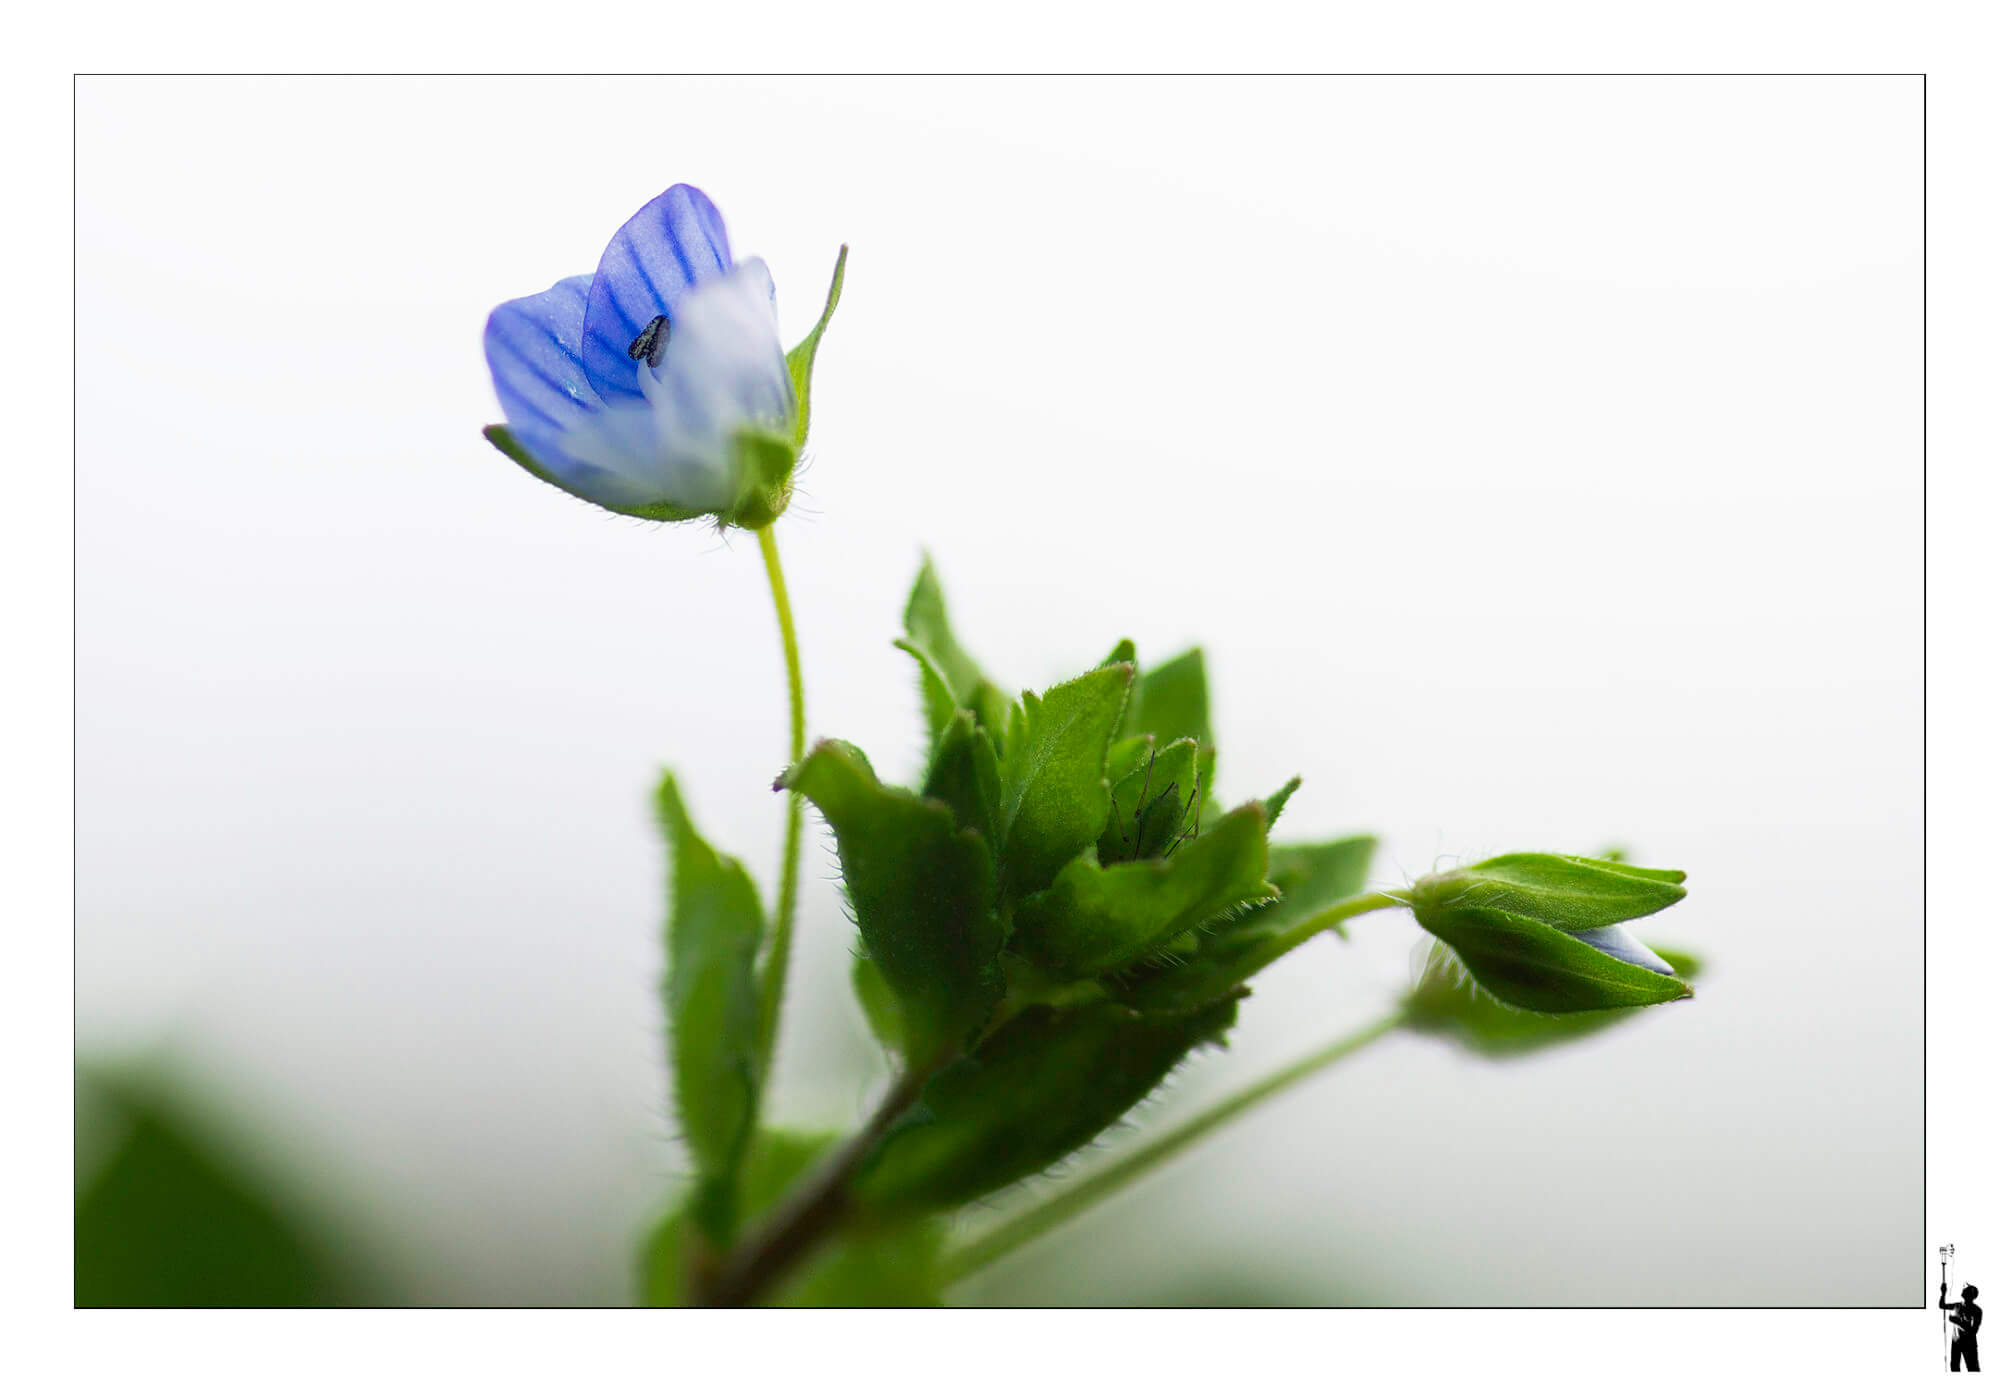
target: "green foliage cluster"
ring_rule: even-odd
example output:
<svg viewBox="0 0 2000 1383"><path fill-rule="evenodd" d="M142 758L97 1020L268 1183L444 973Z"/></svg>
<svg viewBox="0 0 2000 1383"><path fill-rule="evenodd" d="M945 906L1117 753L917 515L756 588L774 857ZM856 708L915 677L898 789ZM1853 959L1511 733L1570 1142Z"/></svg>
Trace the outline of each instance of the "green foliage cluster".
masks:
<svg viewBox="0 0 2000 1383"><path fill-rule="evenodd" d="M1126 640L1095 668L1041 692L1012 695L990 678L954 632L936 571L926 561L907 602L901 641L917 672L928 753L913 785L883 782L860 747L822 739L773 784L809 800L832 832L857 940L852 980L859 1006L902 1077L879 1121L853 1142L759 1128L758 965L766 924L748 874L698 836L669 777L658 803L673 859L666 995L675 1044L675 1090L695 1177L687 1199L650 1240L645 1277L650 1303L699 1300L751 1247L788 1266L761 1300L924 1304L943 1290L938 1258L949 1213L1048 1170L1111 1129L1198 1047L1223 1044L1256 973L1307 939L1361 912L1406 905L1439 940L1438 955L1401 1013L1405 1026L1444 1032L1489 1055L1518 1051L1604 1025L1603 1013L1553 1021L1544 1014L1624 1008L1687 995L1686 984L1638 964L1609 933L1682 897L1681 874L1563 856L1515 855L1429 877L1403 892L1364 894L1373 838L1273 845L1269 832L1300 780L1234 806L1218 800L1206 665L1198 648L1148 667ZM823 1216L839 1229L792 1262L783 1234L760 1246L757 1234Z"/></svg>

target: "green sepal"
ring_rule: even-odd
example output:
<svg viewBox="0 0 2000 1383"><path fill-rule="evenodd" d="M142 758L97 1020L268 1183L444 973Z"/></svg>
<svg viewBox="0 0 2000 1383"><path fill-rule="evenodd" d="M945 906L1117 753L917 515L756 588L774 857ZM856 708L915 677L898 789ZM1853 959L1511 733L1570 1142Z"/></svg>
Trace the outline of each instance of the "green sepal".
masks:
<svg viewBox="0 0 2000 1383"><path fill-rule="evenodd" d="M942 588L931 559L925 556L904 611L905 638L897 644L917 658L924 681L924 698L927 721L935 742L949 716L939 714L944 702L932 680L933 675L949 699L950 708L967 708L994 739L996 747L1003 749L1012 709L1009 697L983 673L979 665L958 641L952 629Z"/></svg>
<svg viewBox="0 0 2000 1383"><path fill-rule="evenodd" d="M1302 777L1295 776L1264 800L1268 825L1275 826L1285 806L1302 784Z"/></svg>
<svg viewBox="0 0 2000 1383"><path fill-rule="evenodd" d="M798 456L797 445L784 435L757 428L744 428L733 437L735 471L739 481L739 499L726 511L691 509L667 503L626 507L607 504L590 498L584 501L616 513L655 522L680 522L712 517L723 523L750 529L766 527L789 505L792 473ZM534 477L580 499L513 437L507 426L495 424L483 428L483 434L492 445Z"/></svg>
<svg viewBox="0 0 2000 1383"><path fill-rule="evenodd" d="M1113 769L1111 815L1098 841L1098 859L1106 863L1163 856L1190 823L1199 746L1191 739L1182 739L1155 752L1149 750L1121 773ZM1150 744L1150 736L1139 741Z"/></svg>
<svg viewBox="0 0 2000 1383"><path fill-rule="evenodd" d="M1637 1015L1639 1009L1631 1008L1552 1014L1527 1011L1500 1002L1478 987L1443 942L1436 942L1420 979L1403 1005L1409 1027L1449 1038L1481 1056L1497 1059L1528 1054L1548 1046L1588 1037ZM1694 979L1702 969L1700 959L1688 953L1653 948L1683 979Z"/></svg>
<svg viewBox="0 0 2000 1383"><path fill-rule="evenodd" d="M678 1121L698 1175L693 1204L697 1221L715 1243L727 1244L735 1229L734 1176L753 1129L759 1093L757 1049L760 1010L755 968L765 924L755 885L739 861L718 854L693 826L671 774L663 774L656 795L656 811L672 857L666 942L667 971L663 984Z"/></svg>
<svg viewBox="0 0 2000 1383"><path fill-rule="evenodd" d="M923 796L947 803L961 829L974 830L990 843L996 839L1001 792L999 760L990 736L969 711L956 711L937 746L923 789Z"/></svg>
<svg viewBox="0 0 2000 1383"><path fill-rule="evenodd" d="M1123 663L1101 668L1052 688L1041 698L1027 692L1020 701L1021 715L1006 739L1001 762L1000 858L1002 895L1013 900L1047 887L1070 860L1097 843L1109 820L1111 793L1106 774L1110 742L1132 679L1132 666Z"/></svg>
<svg viewBox="0 0 2000 1383"><path fill-rule="evenodd" d="M809 333L785 356L798 410L790 444L795 455L803 452L809 429L812 376L818 347L840 298L848 249L842 244L838 253L822 314Z"/></svg>
<svg viewBox="0 0 2000 1383"><path fill-rule="evenodd" d="M756 428L742 428L734 436L736 471L743 489L737 505L721 518L726 523L752 530L770 526L788 507L792 491L792 476L799 455L796 442L781 434Z"/></svg>
<svg viewBox="0 0 2000 1383"><path fill-rule="evenodd" d="M1496 857L1477 864L1424 877L1412 889L1419 913L1462 907L1484 908L1528 917L1563 931L1588 930L1651 915L1685 898L1683 871L1648 869L1611 861L1547 854L1521 853Z"/></svg>
<svg viewBox="0 0 2000 1383"><path fill-rule="evenodd" d="M1359 836L1320 844L1270 846L1265 878L1280 892L1277 900L1182 938L1196 943L1188 954L1165 957L1174 963L1128 972L1117 980L1119 996L1134 1008L1149 1012L1184 1012L1236 990L1259 971L1258 949L1294 926L1363 890L1376 842L1373 837Z"/></svg>
<svg viewBox="0 0 2000 1383"><path fill-rule="evenodd" d="M1215 827L1168 857L1102 865L1087 852L1063 868L1050 889L1022 900L1015 913L1015 946L1026 956L1051 972L1071 978L1087 978L1120 970L1143 959L1191 929L1221 922L1240 910L1278 895L1265 881L1267 856L1263 805L1252 802L1226 815Z"/></svg>
<svg viewBox="0 0 2000 1383"><path fill-rule="evenodd" d="M1210 701L1203 650L1196 646L1137 677L1121 731L1122 735L1152 734L1160 745L1188 737L1202 747L1198 756L1199 788L1192 806L1196 821L1207 829L1205 811L1211 796L1215 769L1215 740L1211 725Z"/></svg>
<svg viewBox="0 0 2000 1383"><path fill-rule="evenodd" d="M781 1284L769 1304L788 1307L921 1307L941 1305L944 1280L940 1269L945 1227L940 1219L899 1219L890 1224L863 1219L851 1220L826 1250L807 1259ZM758 1135L743 1165L743 1198L747 1217L759 1217L777 1206L787 1191L839 1140L837 1135L767 1129ZM702 1248L687 1236L685 1207L668 1214L648 1237L641 1255L641 1299L649 1308L684 1305L692 1265L689 1256Z"/></svg>
<svg viewBox="0 0 2000 1383"><path fill-rule="evenodd" d="M949 806L879 782L859 750L840 741L824 740L778 782L812 800L835 833L843 880L864 945L897 1000L908 1058L918 1064L950 1051L984 1024L1003 989L998 964L1003 932L994 908L994 871L988 846L976 832L959 829Z"/></svg>
<svg viewBox="0 0 2000 1383"><path fill-rule="evenodd" d="M1540 1013L1564 1013L1642 1006L1692 997L1693 990L1681 980L1609 956L1567 932L1537 920L1494 909L1459 905L1439 910L1422 906L1413 910L1420 925L1450 947L1476 981L1501 1002Z"/></svg>
<svg viewBox="0 0 2000 1383"><path fill-rule="evenodd" d="M1072 1008L1030 1008L986 1039L976 1054L950 1064L929 1082L918 1104L891 1129L856 1179L854 1193L859 1203L886 1213L938 1210L959 1206L1044 1170L1096 1138L1149 1093L1198 1045L1219 1041L1236 1017L1233 997L1194 1014L1152 1019L1107 1002Z"/></svg>
<svg viewBox="0 0 2000 1383"><path fill-rule="evenodd" d="M496 424L483 428L483 435L498 450L537 479L582 500L535 459L513 436L507 426ZM659 522L677 522L709 517L708 511L692 510L669 504L625 508L602 504L595 500L583 500L595 506L632 517Z"/></svg>

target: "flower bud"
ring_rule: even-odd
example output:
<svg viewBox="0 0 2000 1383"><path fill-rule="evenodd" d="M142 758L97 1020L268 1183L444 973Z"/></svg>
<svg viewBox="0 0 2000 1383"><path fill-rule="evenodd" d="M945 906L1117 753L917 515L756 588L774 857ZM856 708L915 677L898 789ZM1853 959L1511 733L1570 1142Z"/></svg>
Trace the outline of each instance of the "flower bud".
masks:
<svg viewBox="0 0 2000 1383"><path fill-rule="evenodd" d="M1495 998L1517 1007L1550 1014L1639 1006L1690 997L1693 991L1674 975L1673 968L1622 925L1670 906L1685 896L1684 873L1568 856L1515 854L1425 877L1411 889L1412 909L1419 924L1451 948L1475 980Z"/></svg>

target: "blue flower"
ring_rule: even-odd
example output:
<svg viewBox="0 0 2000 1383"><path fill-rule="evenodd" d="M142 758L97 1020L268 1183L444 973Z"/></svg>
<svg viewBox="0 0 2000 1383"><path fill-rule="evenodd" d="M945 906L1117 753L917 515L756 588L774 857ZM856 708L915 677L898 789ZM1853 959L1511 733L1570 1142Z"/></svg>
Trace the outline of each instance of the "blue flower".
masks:
<svg viewBox="0 0 2000 1383"><path fill-rule="evenodd" d="M773 280L761 259L734 260L720 213L702 191L684 184L671 187L632 216L606 246L595 273L563 279L545 292L504 303L490 314L485 331L486 356L507 425L485 429L493 444L539 478L606 509L651 519L678 520L708 515L746 527L765 527L783 511L807 421L811 369L817 344L839 295L846 253L843 246L824 314L810 335L788 356L779 341Z"/></svg>

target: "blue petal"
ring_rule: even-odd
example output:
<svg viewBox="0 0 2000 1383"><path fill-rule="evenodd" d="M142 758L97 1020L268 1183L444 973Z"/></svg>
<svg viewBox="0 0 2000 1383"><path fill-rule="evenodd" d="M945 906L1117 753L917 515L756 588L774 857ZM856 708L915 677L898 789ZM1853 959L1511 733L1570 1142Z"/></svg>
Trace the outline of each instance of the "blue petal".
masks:
<svg viewBox="0 0 2000 1383"><path fill-rule="evenodd" d="M1599 928L1583 930L1569 933L1574 939L1582 941L1614 959L1664 975L1674 975L1673 967L1643 943L1622 923Z"/></svg>
<svg viewBox="0 0 2000 1383"><path fill-rule="evenodd" d="M734 265L721 215L703 192L679 183L647 204L623 225L606 248L589 289L581 333L581 361L587 380L605 401L642 398L629 346L656 316L665 314L673 325L678 302L692 286L727 274Z"/></svg>
<svg viewBox="0 0 2000 1383"><path fill-rule="evenodd" d="M510 430L519 435L531 432L559 432L601 404L587 380L579 351L591 277L579 276L562 280L543 293L504 303L490 314L485 331L485 351L495 388Z"/></svg>

